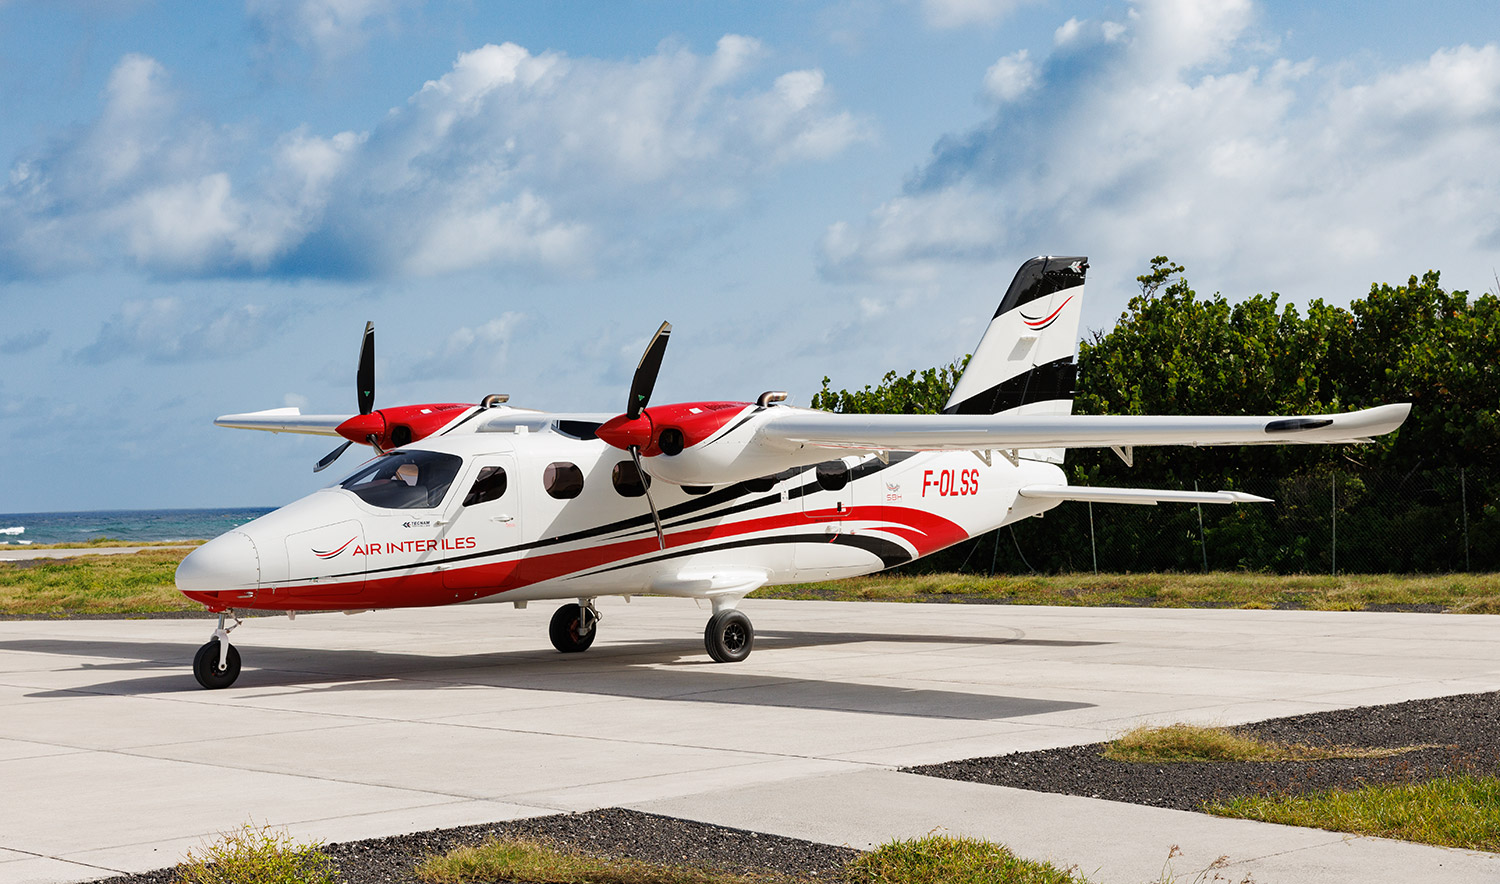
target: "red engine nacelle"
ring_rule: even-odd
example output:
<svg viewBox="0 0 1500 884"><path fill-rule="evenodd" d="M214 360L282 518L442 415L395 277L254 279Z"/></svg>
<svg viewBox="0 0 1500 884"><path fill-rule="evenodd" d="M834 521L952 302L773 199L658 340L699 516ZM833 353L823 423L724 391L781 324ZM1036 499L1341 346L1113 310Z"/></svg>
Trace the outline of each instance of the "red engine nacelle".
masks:
<svg viewBox="0 0 1500 884"><path fill-rule="evenodd" d="M358 443L368 444L370 435L376 436L376 442L382 450L389 450L425 438L453 421L461 411L469 409L473 405L457 403L402 406L375 410L368 414L354 416L340 424L336 430L342 437Z"/></svg>

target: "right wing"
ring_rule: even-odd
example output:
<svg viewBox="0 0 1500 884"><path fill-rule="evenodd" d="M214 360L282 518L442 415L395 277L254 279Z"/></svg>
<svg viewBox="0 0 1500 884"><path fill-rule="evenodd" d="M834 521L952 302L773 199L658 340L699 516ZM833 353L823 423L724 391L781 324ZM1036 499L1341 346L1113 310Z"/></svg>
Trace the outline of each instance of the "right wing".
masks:
<svg viewBox="0 0 1500 884"><path fill-rule="evenodd" d="M220 416L214 420L215 426L301 434L339 436L335 429L352 415L302 415L299 408L289 407L255 412Z"/></svg>
<svg viewBox="0 0 1500 884"><path fill-rule="evenodd" d="M1002 414L992 415L943 414L939 415L843 414L789 408L765 421L755 432L759 441L774 448L807 447L872 451L887 450L973 450L1190 445L1326 444L1364 442L1400 427L1412 406L1403 402L1340 414L1301 416L1174 416Z"/></svg>
<svg viewBox="0 0 1500 884"><path fill-rule="evenodd" d="M1155 505L1161 502L1227 504L1272 502L1268 498L1237 491L1218 491L1208 492L1091 486L1049 485L1028 485L1020 487L1018 494L1023 498L1100 503Z"/></svg>

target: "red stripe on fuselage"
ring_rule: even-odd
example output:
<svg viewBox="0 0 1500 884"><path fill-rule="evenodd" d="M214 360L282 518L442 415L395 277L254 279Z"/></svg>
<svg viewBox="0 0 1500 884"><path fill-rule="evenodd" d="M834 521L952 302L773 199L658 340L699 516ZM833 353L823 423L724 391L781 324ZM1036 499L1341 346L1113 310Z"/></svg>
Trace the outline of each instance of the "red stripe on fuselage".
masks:
<svg viewBox="0 0 1500 884"><path fill-rule="evenodd" d="M660 551L655 535L542 555L524 555L518 559L481 563L445 570L366 579L363 590L351 590L348 584L324 583L246 591L184 593L213 609L233 607L273 610L329 610L433 606L471 600L580 573L605 565L617 564ZM872 528L901 537L914 547L918 558L968 538L968 534L955 522L922 510L888 506L855 506L840 512L833 509L789 513L668 533L668 551L680 550L722 539L814 523L836 521L893 523ZM469 584L473 589L444 586L445 575L451 582ZM429 568L443 563L435 561L412 565Z"/></svg>

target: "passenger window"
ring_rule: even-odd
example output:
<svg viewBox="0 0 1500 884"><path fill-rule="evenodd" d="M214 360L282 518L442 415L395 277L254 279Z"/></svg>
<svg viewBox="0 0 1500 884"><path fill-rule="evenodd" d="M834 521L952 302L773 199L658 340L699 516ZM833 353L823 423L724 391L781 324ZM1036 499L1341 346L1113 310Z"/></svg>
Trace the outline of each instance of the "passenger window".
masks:
<svg viewBox="0 0 1500 884"><path fill-rule="evenodd" d="M849 482L849 469L843 460L837 460L818 464L816 471L816 481L821 488L828 491L837 491L843 489Z"/></svg>
<svg viewBox="0 0 1500 884"><path fill-rule="evenodd" d="M545 468L543 480L546 492L552 497L558 499L570 499L577 498L583 489L584 481L583 473L575 464L567 462L553 462Z"/></svg>
<svg viewBox="0 0 1500 884"><path fill-rule="evenodd" d="M614 467L612 473L612 483L615 489L621 496L629 498L644 496L650 480L649 476L643 477L636 467L633 461L620 461Z"/></svg>
<svg viewBox="0 0 1500 884"><path fill-rule="evenodd" d="M503 467L497 466L486 466L481 469L463 502L464 507L498 499L504 495L508 484L507 474Z"/></svg>

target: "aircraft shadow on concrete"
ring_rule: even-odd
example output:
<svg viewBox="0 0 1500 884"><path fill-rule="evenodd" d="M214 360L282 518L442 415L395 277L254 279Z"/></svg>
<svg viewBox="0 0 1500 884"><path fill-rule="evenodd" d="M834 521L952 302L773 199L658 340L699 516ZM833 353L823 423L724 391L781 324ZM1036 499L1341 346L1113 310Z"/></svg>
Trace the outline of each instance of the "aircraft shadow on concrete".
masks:
<svg viewBox="0 0 1500 884"><path fill-rule="evenodd" d="M247 663L235 687L210 696L231 698L238 689L284 687L293 694L374 691L435 690L484 687L683 702L782 707L887 715L970 720L1000 720L1088 707L1094 704L992 694L879 685L757 672L736 672L733 666L708 662L699 642L680 639L604 642L582 655L562 655L543 647L456 656L410 654L369 649L330 649L242 646ZM204 693L194 682L189 661L197 646L183 643L45 639L0 641L0 650L96 658L114 662L85 663L79 668L100 673L153 673L69 689L37 691L26 696L39 698ZM842 633L771 630L756 635L758 655L777 649L866 642L1077 647L1109 643L997 637Z"/></svg>

